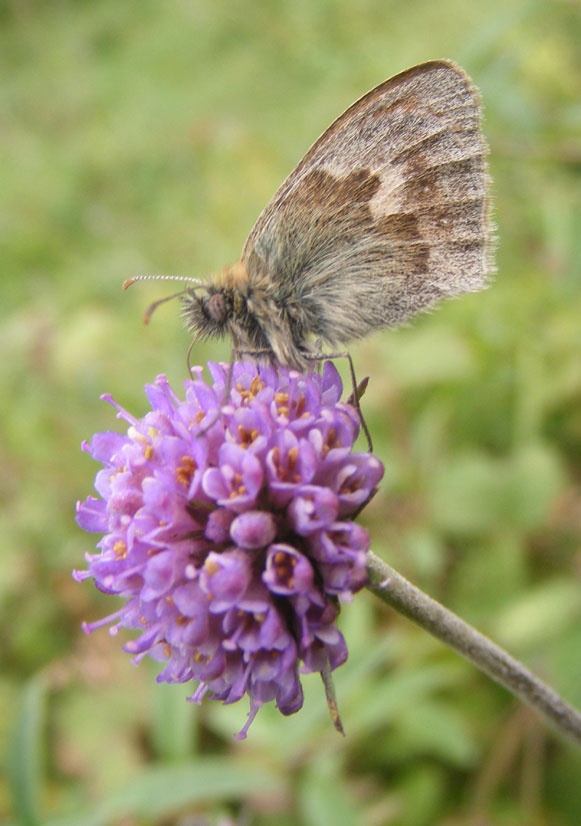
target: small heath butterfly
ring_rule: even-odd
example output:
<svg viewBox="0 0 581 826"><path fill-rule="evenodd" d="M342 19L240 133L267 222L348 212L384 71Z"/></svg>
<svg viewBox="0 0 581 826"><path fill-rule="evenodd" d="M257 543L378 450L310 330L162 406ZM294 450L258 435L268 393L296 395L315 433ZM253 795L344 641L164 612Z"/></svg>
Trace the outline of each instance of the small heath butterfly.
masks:
<svg viewBox="0 0 581 826"><path fill-rule="evenodd" d="M493 268L486 144L481 132L479 94L463 70L449 61L437 60L417 65L383 82L350 106L317 140L261 213L245 244L239 261L208 282L183 278L193 285L182 292L184 318L195 338L228 335L233 341L233 358L246 355L305 371L311 362L324 357L321 347L338 348L375 330L396 326L447 297L484 288Z"/></svg>

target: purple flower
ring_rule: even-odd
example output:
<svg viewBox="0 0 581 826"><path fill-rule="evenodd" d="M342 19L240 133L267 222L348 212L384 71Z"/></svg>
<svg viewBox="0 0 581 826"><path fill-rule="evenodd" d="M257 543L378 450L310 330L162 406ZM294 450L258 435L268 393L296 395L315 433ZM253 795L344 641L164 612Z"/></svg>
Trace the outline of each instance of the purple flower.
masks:
<svg viewBox="0 0 581 826"><path fill-rule="evenodd" d="M138 420L107 397L128 424L126 435L110 432L98 434L83 448L104 465L94 481L99 498L89 497L77 507L77 521L83 529L103 535L96 554L87 554L88 570L74 572L79 582L90 576L101 591L123 597L123 607L103 620L84 626L87 633L108 623L112 634L124 626L140 633L123 647L139 661L146 654L166 665L157 680L169 682L198 682L191 699L199 703L206 694L229 704L248 694L251 713L238 737L243 737L261 705L274 699L282 714L292 714L302 706L303 698L299 673L334 669L347 659L347 648L336 624L340 601L349 601L366 581L365 565L369 539L365 530L348 519L370 499L384 471L380 461L369 453L351 453L360 427L355 409L339 401L343 387L334 365L326 362L322 374L303 376L292 370L234 363L230 400L223 406L228 366L209 363L212 385L202 380L202 368L193 369L197 378L185 382L185 400L178 398L162 375L145 390L152 409Z"/></svg>

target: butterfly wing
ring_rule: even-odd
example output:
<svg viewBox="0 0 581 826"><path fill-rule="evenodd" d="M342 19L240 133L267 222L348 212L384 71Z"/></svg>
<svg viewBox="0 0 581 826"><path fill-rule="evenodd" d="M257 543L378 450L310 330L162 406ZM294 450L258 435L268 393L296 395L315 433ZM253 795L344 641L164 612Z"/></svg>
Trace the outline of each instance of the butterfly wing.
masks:
<svg viewBox="0 0 581 826"><path fill-rule="evenodd" d="M267 289L277 305L284 308L299 346L311 333L335 345L364 335L374 328L397 325L441 298L483 288L492 267L485 140L480 131L481 116L478 93L461 69L444 60L420 64L382 83L353 104L318 139L259 216L241 255L253 285Z"/></svg>

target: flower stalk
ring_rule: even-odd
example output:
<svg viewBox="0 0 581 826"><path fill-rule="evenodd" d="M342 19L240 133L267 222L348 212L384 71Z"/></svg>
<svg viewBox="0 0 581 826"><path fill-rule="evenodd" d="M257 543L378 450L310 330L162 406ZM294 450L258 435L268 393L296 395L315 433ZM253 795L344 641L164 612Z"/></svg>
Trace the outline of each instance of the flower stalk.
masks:
<svg viewBox="0 0 581 826"><path fill-rule="evenodd" d="M456 615L412 584L370 550L367 561L368 581L367 588L384 602L445 643L540 714L559 732L581 746L581 713L564 701L561 697L521 663Z"/></svg>

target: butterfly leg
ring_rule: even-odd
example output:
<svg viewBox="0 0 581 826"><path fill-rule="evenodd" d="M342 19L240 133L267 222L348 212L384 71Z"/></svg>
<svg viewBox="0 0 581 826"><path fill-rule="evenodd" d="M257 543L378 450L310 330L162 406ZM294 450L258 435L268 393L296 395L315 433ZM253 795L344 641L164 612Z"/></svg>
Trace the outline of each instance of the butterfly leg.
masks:
<svg viewBox="0 0 581 826"><path fill-rule="evenodd" d="M360 390L357 383L354 367L351 355L347 352L343 353L337 353L325 354L321 353L313 354L305 354L305 358L311 361L321 361L327 359L347 358L352 384L352 393L347 402L352 403L357 412L368 443L369 452L373 452L373 445L371 435L361 409L360 402ZM364 380L361 385L361 392L364 392L367 382Z"/></svg>

